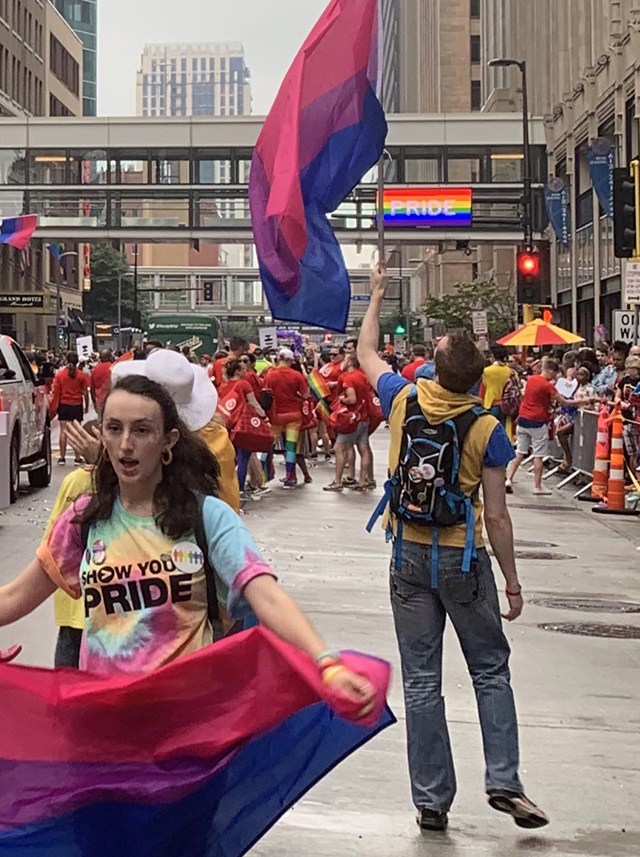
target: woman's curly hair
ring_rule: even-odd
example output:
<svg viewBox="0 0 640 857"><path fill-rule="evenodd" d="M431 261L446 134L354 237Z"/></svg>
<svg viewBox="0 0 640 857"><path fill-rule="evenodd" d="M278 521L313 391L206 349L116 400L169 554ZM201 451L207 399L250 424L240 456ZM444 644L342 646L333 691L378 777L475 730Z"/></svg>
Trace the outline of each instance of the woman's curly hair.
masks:
<svg viewBox="0 0 640 857"><path fill-rule="evenodd" d="M168 466L163 466L163 477L156 489L154 497L155 518L159 529L167 536L177 539L195 530L199 522L200 510L197 495L217 496L220 470L217 460L203 441L189 431L180 418L175 403L165 388L143 376L128 376L119 381L109 394L119 390L150 399L157 403L162 411L163 431L167 433L175 429L179 430L180 438L173 448L173 460ZM85 527L110 518L119 490L118 480L112 464L105 455L101 455L93 473L94 492L91 501L79 519Z"/></svg>

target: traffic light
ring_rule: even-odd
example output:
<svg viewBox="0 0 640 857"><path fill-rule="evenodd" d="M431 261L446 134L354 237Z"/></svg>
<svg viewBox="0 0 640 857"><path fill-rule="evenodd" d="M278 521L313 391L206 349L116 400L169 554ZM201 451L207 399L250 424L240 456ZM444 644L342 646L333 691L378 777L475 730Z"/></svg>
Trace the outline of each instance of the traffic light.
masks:
<svg viewBox="0 0 640 857"><path fill-rule="evenodd" d="M640 165L638 161L632 161L628 168L614 168L614 253L617 258L635 258L640 257Z"/></svg>
<svg viewBox="0 0 640 857"><path fill-rule="evenodd" d="M536 250L520 249L517 255L517 299L519 304L530 304L534 305L543 303L543 283L541 259L540 253Z"/></svg>
<svg viewBox="0 0 640 857"><path fill-rule="evenodd" d="M399 324L396 329L395 333L400 336L404 336L406 333L406 328L401 324Z"/></svg>
<svg viewBox="0 0 640 857"><path fill-rule="evenodd" d="M213 294L214 290L213 285L213 281L205 281L203 285L203 295L205 303L213 303Z"/></svg>

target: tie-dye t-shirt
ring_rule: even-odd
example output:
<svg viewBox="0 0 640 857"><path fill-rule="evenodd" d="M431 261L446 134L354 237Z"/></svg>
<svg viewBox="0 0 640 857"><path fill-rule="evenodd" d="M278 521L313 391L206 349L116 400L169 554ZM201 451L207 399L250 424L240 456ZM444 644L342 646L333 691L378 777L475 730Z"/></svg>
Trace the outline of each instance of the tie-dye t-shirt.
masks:
<svg viewBox="0 0 640 857"><path fill-rule="evenodd" d="M97 673L132 672L136 673L152 671L180 657L194 652L212 643L212 630L209 622L204 557L193 534L177 540L163 534L153 519L134 516L117 500L110 518L91 527L87 545L82 544L81 527L75 520L89 503L90 497L82 497L60 517L38 550L38 557L47 573L57 585L73 597L84 601L85 625L80 661L80 668ZM219 601L225 601L231 617L240 617L249 609L241 594L245 586L258 575L273 575L239 516L220 500L208 496L203 503L203 520L211 565L216 570Z"/></svg>

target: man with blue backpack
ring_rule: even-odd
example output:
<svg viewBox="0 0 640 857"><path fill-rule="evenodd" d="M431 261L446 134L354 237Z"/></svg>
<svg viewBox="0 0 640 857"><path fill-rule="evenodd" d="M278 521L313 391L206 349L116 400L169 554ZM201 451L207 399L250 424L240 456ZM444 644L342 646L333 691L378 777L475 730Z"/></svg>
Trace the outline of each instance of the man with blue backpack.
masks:
<svg viewBox="0 0 640 857"><path fill-rule="evenodd" d="M532 830L549 824L547 816L526 797L520 780L518 724L509 671L510 648L502 628L497 587L483 537L483 521L505 581L509 609L503 618L511 622L520 616L524 602L515 562L513 532L505 495L505 472L515 453L502 425L469 394L483 374L484 359L467 334L450 334L441 341L435 354L435 381L417 376L415 385L395 374L378 355L379 320L388 279L384 266L373 270L371 303L359 337L358 358L378 394L390 427L389 482L369 528L384 513L387 536L394 543L391 565L391 598L402 665L412 793L422 831L445 831L457 787L442 694L443 633L448 616L458 636L475 689L483 740L486 768L486 790L491 807L512 816L519 827Z"/></svg>

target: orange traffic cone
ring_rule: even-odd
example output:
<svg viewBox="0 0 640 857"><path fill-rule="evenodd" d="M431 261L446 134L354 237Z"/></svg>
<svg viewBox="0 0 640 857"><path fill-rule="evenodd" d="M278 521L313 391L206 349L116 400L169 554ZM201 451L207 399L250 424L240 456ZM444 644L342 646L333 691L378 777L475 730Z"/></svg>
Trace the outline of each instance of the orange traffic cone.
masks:
<svg viewBox="0 0 640 857"><path fill-rule="evenodd" d="M609 411L604 405L600 408L597 429L597 435L595 451L595 460L591 493L586 496L580 496L579 500L597 503L607 497L608 484L610 448L609 429Z"/></svg>
<svg viewBox="0 0 640 857"><path fill-rule="evenodd" d="M627 514L634 515L638 514L637 510L626 509L625 478L625 464L623 431L624 421L619 404L617 405L610 418L612 425L611 456L606 502L594 507L593 511L598 513L623 515Z"/></svg>

